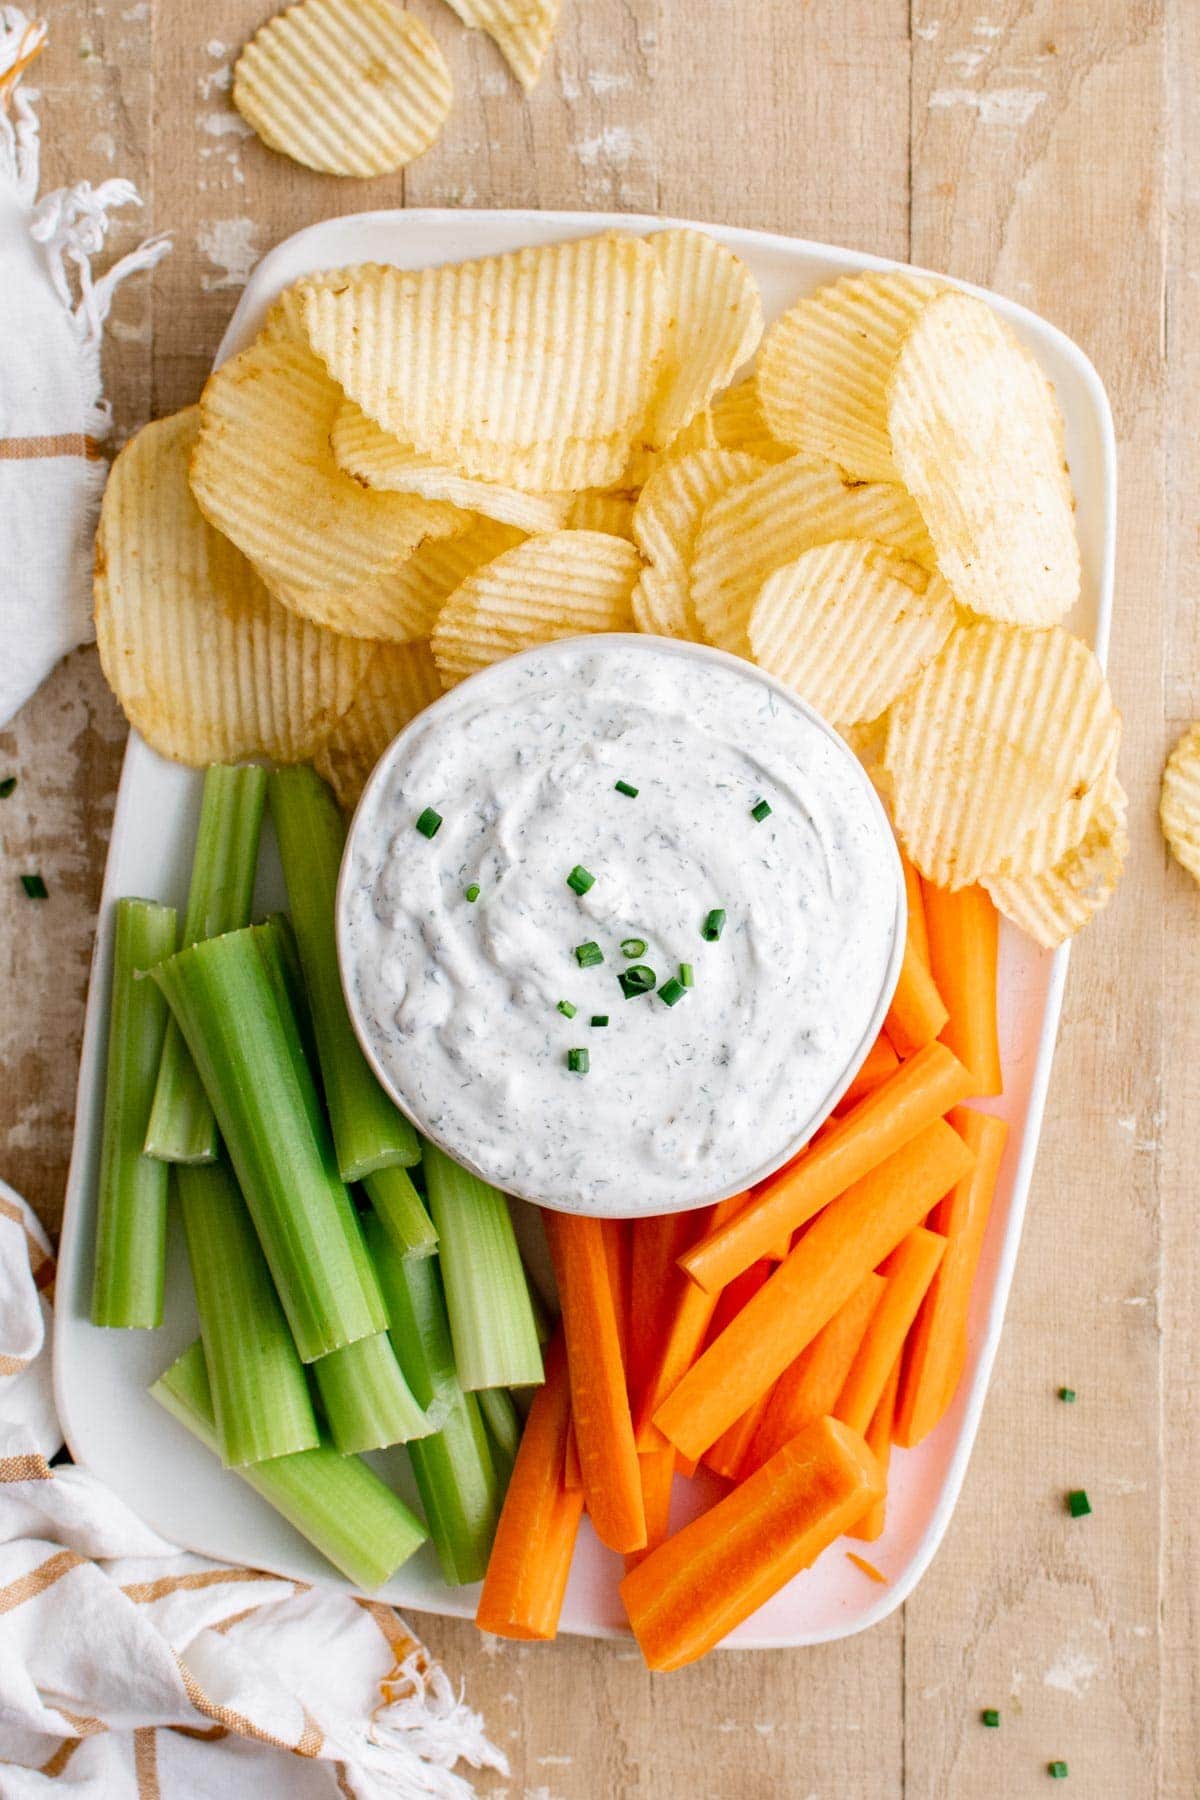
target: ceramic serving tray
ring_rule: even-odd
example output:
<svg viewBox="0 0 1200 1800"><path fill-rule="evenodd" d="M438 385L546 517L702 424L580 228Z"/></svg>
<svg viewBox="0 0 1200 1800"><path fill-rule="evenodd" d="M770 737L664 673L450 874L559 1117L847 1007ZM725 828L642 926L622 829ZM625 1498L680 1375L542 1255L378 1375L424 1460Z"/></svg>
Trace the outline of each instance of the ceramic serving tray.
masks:
<svg viewBox="0 0 1200 1800"><path fill-rule="evenodd" d="M171 1218L164 1326L148 1333L97 1330L88 1321L103 1088L113 905L121 895L142 895L184 906L202 777L158 757L133 732L124 761L102 897L86 1018L57 1293L55 1364L59 1414L73 1456L117 1490L154 1529L196 1552L320 1583L344 1585L329 1565L236 1476L227 1472L147 1395L147 1386L196 1334L197 1325L181 1231ZM950 1519L976 1434L1009 1294L1049 1081L1067 964L1066 948L1051 956L1005 925L1000 954L1000 1031L1007 1092L1001 1101L985 1103L1009 1120L1010 1136L973 1296L968 1359L954 1404L938 1428L918 1449L892 1455L886 1534L870 1550L887 1586L871 1583L835 1546L728 1637L727 1644L746 1649L822 1643L866 1629L900 1605L928 1566ZM308 227L273 250L254 271L218 352L218 362L246 345L278 291L309 271L365 260L420 267L618 228L642 234L679 221L613 214L414 210L360 214ZM1111 616L1115 525L1115 445L1108 399L1093 366L1073 342L1024 307L987 293L1052 379L1065 417L1083 565L1083 596L1069 624L1105 658ZM869 255L765 233L703 225L744 259L759 280L768 320L823 283L845 274L893 265ZM599 1544L584 1521L562 1617L563 1631L602 1637L626 1634L617 1591L622 1561ZM477 1589L445 1587L427 1545L381 1592L403 1608L473 1616ZM257 896L264 909L283 901L282 883L268 829ZM675 1524L713 1497L702 1471L694 1483L676 1481ZM403 1450L374 1458L410 1500L413 1496ZM541 1236L529 1208L516 1207L518 1229L527 1243Z"/></svg>

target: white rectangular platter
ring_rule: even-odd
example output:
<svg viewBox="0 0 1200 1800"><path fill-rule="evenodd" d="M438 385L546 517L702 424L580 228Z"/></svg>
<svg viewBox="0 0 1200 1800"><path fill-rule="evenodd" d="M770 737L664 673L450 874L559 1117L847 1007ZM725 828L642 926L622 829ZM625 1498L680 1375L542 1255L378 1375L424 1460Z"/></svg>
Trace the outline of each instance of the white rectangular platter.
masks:
<svg viewBox="0 0 1200 1800"><path fill-rule="evenodd" d="M148 1398L147 1385L197 1332L182 1236L173 1218L168 1253L166 1324L152 1332L97 1331L88 1320L104 1067L112 908L122 894L185 902L201 776L162 760L134 734L128 743L109 852L87 1010L58 1287L55 1356L58 1409L73 1457L109 1483L160 1533L199 1553L332 1585L340 1580L293 1530ZM871 1552L888 1585L869 1582L836 1545L729 1637L731 1647L794 1647L830 1641L877 1623L905 1599L929 1564L953 1511L976 1433L1008 1298L1044 1108L1067 965L1066 949L1050 956L1007 927L1001 941L1000 1008L1006 1095L992 1106L1010 1121L1011 1133L973 1298L968 1361L955 1402L936 1432L917 1449L893 1456L886 1532ZM247 343L276 293L309 271L367 260L415 268L618 228L644 234L676 221L610 214L454 211L365 213L315 225L280 244L255 269L222 343L218 362ZM1100 379L1082 352L1059 331L1006 298L985 294L1035 354L1054 383L1065 418L1083 560L1083 596L1070 625L1105 657L1111 615L1115 526L1115 447L1109 406ZM761 285L768 320L821 284L846 273L892 265L868 255L764 233L705 225L747 262ZM606 1638L626 1634L617 1591L622 1562L598 1543L585 1520L562 1617L564 1631ZM427 1546L382 1591L404 1608L471 1617L478 1590L445 1588ZM676 1524L714 1496L702 1473L694 1483L676 1481ZM272 844L266 844L259 888L264 906L283 899ZM410 1499L405 1453L392 1451L379 1460ZM527 1241L540 1238L536 1217L518 1206L518 1226Z"/></svg>

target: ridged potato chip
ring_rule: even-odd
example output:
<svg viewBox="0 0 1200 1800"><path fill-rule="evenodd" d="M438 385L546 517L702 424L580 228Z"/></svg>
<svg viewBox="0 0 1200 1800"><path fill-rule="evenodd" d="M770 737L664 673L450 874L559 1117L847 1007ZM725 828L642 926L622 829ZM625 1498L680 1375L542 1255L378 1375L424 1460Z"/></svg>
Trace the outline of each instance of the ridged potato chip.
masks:
<svg viewBox="0 0 1200 1800"><path fill-rule="evenodd" d="M280 339L256 342L224 364L208 379L200 400L200 431L192 461L191 480L198 504L207 517L252 560L268 580L293 587L346 593L378 578L427 537L451 535L469 528L471 515L444 502L366 490L337 466L328 439L342 399L317 356L304 345Z"/></svg>
<svg viewBox="0 0 1200 1800"><path fill-rule="evenodd" d="M522 541L524 534L515 528L480 517L463 535L450 538L428 538L397 566L364 586L341 594L271 582L267 584L275 598L295 612L328 629L375 641L405 643L427 637L443 602L470 573Z"/></svg>
<svg viewBox="0 0 1200 1800"><path fill-rule="evenodd" d="M652 566L643 571L633 595L634 619L640 631L695 640L701 637L689 593L689 566L697 529L704 510L731 487L751 481L766 465L744 453L710 450L669 457L651 474L633 509L632 536Z"/></svg>
<svg viewBox="0 0 1200 1800"><path fill-rule="evenodd" d="M943 579L895 551L865 540L836 540L809 550L770 576L762 586L747 625L750 648L755 663L784 682L835 726L869 722L879 716L939 651L957 622L957 609Z"/></svg>
<svg viewBox="0 0 1200 1800"><path fill-rule="evenodd" d="M270 305L258 334L258 342L284 341L309 346L303 317L304 297L309 288L340 285L346 278L347 271L343 268L311 273L282 290Z"/></svg>
<svg viewBox="0 0 1200 1800"><path fill-rule="evenodd" d="M673 442L756 349L764 327L761 299L754 277L740 258L707 234L687 228L676 228L653 234L647 241L661 268L666 287L670 317L662 367L641 433L647 447L661 449Z"/></svg>
<svg viewBox="0 0 1200 1800"><path fill-rule="evenodd" d="M767 463L792 459L795 453L791 447L775 439L769 431L762 410L757 378L751 375L715 397L709 409L714 433L718 447L751 453Z"/></svg>
<svg viewBox="0 0 1200 1800"><path fill-rule="evenodd" d="M450 596L439 616L430 642L445 687L517 651L561 638L587 633L629 630L632 624L630 594L642 563L634 547L622 539L594 532L568 530L530 538L472 575Z"/></svg>
<svg viewBox="0 0 1200 1800"><path fill-rule="evenodd" d="M654 565L642 568L631 593L630 602L634 625L639 632L700 642L704 641L691 608L686 581Z"/></svg>
<svg viewBox="0 0 1200 1800"><path fill-rule="evenodd" d="M536 84L559 17L561 0L447 0L466 26L483 30L491 36L524 89L530 92Z"/></svg>
<svg viewBox="0 0 1200 1800"><path fill-rule="evenodd" d="M962 604L977 614L1017 624L1048 625L1061 619L1077 601L1080 589L1080 555L1074 527L1072 490L1062 451L1062 425L1049 383L1035 360L986 302L951 289L933 298L920 312L901 348L889 385L888 424L895 464L925 519L941 571Z"/></svg>
<svg viewBox="0 0 1200 1800"><path fill-rule="evenodd" d="M1160 798L1160 822L1166 840L1177 860L1196 880L1200 882L1200 722L1185 732L1169 755L1163 774Z"/></svg>
<svg viewBox="0 0 1200 1800"><path fill-rule="evenodd" d="M312 759L316 771L331 785L342 808L352 811L374 766L400 729L444 691L427 640L400 645L380 645L372 655L352 704Z"/></svg>
<svg viewBox="0 0 1200 1800"><path fill-rule="evenodd" d="M1078 931L1112 899L1128 852L1126 796L1115 776L1080 842L1047 871L1035 876L985 878L983 884L1002 913L1045 948L1054 949Z"/></svg>
<svg viewBox="0 0 1200 1800"><path fill-rule="evenodd" d="M592 490L584 490L572 498L565 522L569 529L595 531L632 540L632 521L634 502L627 494Z"/></svg>
<svg viewBox="0 0 1200 1800"><path fill-rule="evenodd" d="M710 642L735 654L748 655L747 622L760 589L767 577L814 546L837 539L865 538L898 550L910 560L930 566L933 554L922 522L906 491L892 483L853 483L833 465L798 456L769 468L749 484L729 490L705 511L697 534L691 572L691 594L699 622Z"/></svg>
<svg viewBox="0 0 1200 1800"><path fill-rule="evenodd" d="M529 532L541 532L561 527L573 503L571 495L533 494L513 487L472 478L417 453L386 432L352 402L343 403L330 434L333 453L340 467L364 486L382 491L417 494L427 499L442 500Z"/></svg>
<svg viewBox="0 0 1200 1800"><path fill-rule="evenodd" d="M1041 631L980 620L953 632L944 648L889 711L884 763L896 825L908 855L927 879L951 889L970 884L998 869L1039 824L1105 767L1121 725L1095 654L1059 626Z"/></svg>
<svg viewBox="0 0 1200 1800"><path fill-rule="evenodd" d="M611 234L416 272L368 267L353 273L341 289L313 289L305 297L305 324L310 340L350 398L386 430L427 457L481 478L544 493L616 485L627 462L661 368L669 317L665 283L656 256L641 239Z"/></svg>
<svg viewBox="0 0 1200 1800"><path fill-rule="evenodd" d="M130 722L159 754L197 767L262 754L286 763L312 756L351 704L371 655L370 647L304 622L273 600L247 560L202 517L188 483L188 464L198 429L198 410L192 408L145 427L121 452L108 479L96 543L94 596L97 642L103 670Z"/></svg>
<svg viewBox="0 0 1200 1800"><path fill-rule="evenodd" d="M449 70L434 37L420 18L387 0L299 0L265 23L234 63L232 102L267 146L314 170L344 176L372 177L400 169L431 146L449 113L454 91Z"/></svg>
<svg viewBox="0 0 1200 1800"><path fill-rule="evenodd" d="M1100 807L1116 781L1122 727L1118 717L1104 761L1079 780L1064 803L1045 816L1021 842L1010 857L1004 858L993 873L997 877L1020 879L1038 876L1052 869L1080 844Z"/></svg>
<svg viewBox="0 0 1200 1800"><path fill-rule="evenodd" d="M831 460L859 479L896 482L900 479L892 455L888 424L887 388L900 348L918 313L945 284L898 270L862 273L826 284L776 320L765 333L757 367L757 389L764 419L773 436L807 454Z"/></svg>

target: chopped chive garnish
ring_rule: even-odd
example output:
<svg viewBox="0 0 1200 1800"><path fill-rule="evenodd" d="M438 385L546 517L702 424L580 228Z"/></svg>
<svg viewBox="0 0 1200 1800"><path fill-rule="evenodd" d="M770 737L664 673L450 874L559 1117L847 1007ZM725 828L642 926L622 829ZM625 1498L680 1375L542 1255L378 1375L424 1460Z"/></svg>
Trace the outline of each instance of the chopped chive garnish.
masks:
<svg viewBox="0 0 1200 1800"><path fill-rule="evenodd" d="M651 991L656 985L656 974L647 965L636 965L620 974L619 981L624 997L629 999Z"/></svg>
<svg viewBox="0 0 1200 1800"><path fill-rule="evenodd" d="M624 780L619 780L614 784L616 791L627 797L634 798L638 796L639 790Z"/></svg>
<svg viewBox="0 0 1200 1800"><path fill-rule="evenodd" d="M685 994L687 990L683 983L673 976L661 986L658 991L659 998L668 1006L674 1006Z"/></svg>
<svg viewBox="0 0 1200 1800"><path fill-rule="evenodd" d="M1048 1764L1048 1773L1052 1779L1064 1779L1068 1777L1068 1766L1065 1761L1055 1760Z"/></svg>
<svg viewBox="0 0 1200 1800"><path fill-rule="evenodd" d="M678 978L684 988L691 988L694 984L694 975L693 964L683 961L679 966L679 973Z"/></svg>
<svg viewBox="0 0 1200 1800"><path fill-rule="evenodd" d="M567 885L579 896L585 895L594 884L596 878L581 865L575 865L566 879Z"/></svg>
<svg viewBox="0 0 1200 1800"><path fill-rule="evenodd" d="M1078 1518L1089 1515L1092 1510L1086 1491L1082 1490L1073 1490L1068 1493L1067 1500L1069 1513L1072 1518Z"/></svg>
<svg viewBox="0 0 1200 1800"><path fill-rule="evenodd" d="M592 1015L590 1018L590 1025L594 1028L607 1027L609 1023L609 1015Z"/></svg>
<svg viewBox="0 0 1200 1800"><path fill-rule="evenodd" d="M568 1000L561 1000L557 1003L556 1010L566 1018L573 1018L577 1012L577 1007Z"/></svg>
<svg viewBox="0 0 1200 1800"><path fill-rule="evenodd" d="M751 809L751 815L757 823L764 821L772 812L772 808L765 799L760 799Z"/></svg>
<svg viewBox="0 0 1200 1800"><path fill-rule="evenodd" d="M1065 1403L1073 1403L1076 1399L1076 1391L1069 1387L1061 1387L1058 1391L1058 1396L1061 1401Z"/></svg>
<svg viewBox="0 0 1200 1800"><path fill-rule="evenodd" d="M0 781L0 798L8 798L14 791L17 784L17 780L16 776L9 776Z"/></svg>
<svg viewBox="0 0 1200 1800"><path fill-rule="evenodd" d="M478 899L481 890L479 885L472 883L464 891L464 897L468 902L473 903Z"/></svg>
<svg viewBox="0 0 1200 1800"><path fill-rule="evenodd" d="M644 956L647 950L647 944L643 939L631 937L623 940L620 947L623 955L632 959Z"/></svg>
<svg viewBox="0 0 1200 1800"><path fill-rule="evenodd" d="M567 1051L567 1066L570 1072L578 1074L588 1074L590 1065L589 1051L585 1048L573 1048Z"/></svg>
<svg viewBox="0 0 1200 1800"><path fill-rule="evenodd" d="M577 962L581 968L591 967L601 964L604 960L602 951L598 944L590 940L575 946L574 953Z"/></svg>
<svg viewBox="0 0 1200 1800"><path fill-rule="evenodd" d="M717 908L710 911L707 916L702 929L702 935L705 940L711 942L717 941L721 936L726 920L726 914L724 909Z"/></svg>
<svg viewBox="0 0 1200 1800"><path fill-rule="evenodd" d="M428 839L432 839L440 828L443 822L442 815L432 808L427 807L420 814L415 822L417 830Z"/></svg>
<svg viewBox="0 0 1200 1800"><path fill-rule="evenodd" d="M992 1728L999 1727L1000 1723L1000 1714L998 1710L993 1708L987 1708L982 1711L981 1717L983 1725Z"/></svg>
<svg viewBox="0 0 1200 1800"><path fill-rule="evenodd" d="M22 874L20 878L26 896L32 899L44 899L48 897L48 891L44 880L40 873Z"/></svg>

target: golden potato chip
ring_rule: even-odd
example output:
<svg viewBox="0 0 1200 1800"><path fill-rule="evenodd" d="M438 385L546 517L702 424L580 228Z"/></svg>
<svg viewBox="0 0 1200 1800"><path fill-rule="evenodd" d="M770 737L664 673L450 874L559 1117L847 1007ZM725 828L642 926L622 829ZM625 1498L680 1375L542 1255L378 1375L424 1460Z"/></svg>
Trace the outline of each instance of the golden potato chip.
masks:
<svg viewBox="0 0 1200 1800"><path fill-rule="evenodd" d="M622 539L594 532L568 530L530 538L472 575L447 599L432 633L432 646L444 686L449 687L462 678L510 654L543 643L580 634L629 630L633 624L629 597L641 565L635 548Z"/></svg>
<svg viewBox="0 0 1200 1800"><path fill-rule="evenodd" d="M701 450L717 449L719 446L710 408L704 408L662 449L651 448L644 444L635 447L618 485L624 490L641 489L654 473L676 458Z"/></svg>
<svg viewBox="0 0 1200 1800"><path fill-rule="evenodd" d="M928 879L949 889L967 885L998 869L1037 825L1106 766L1120 726L1100 665L1088 647L1060 627L1041 630L981 621L954 630L944 648L889 711L884 767L891 786L895 822L910 858Z"/></svg>
<svg viewBox="0 0 1200 1800"><path fill-rule="evenodd" d="M202 518L188 483L188 464L198 429L198 409L192 408L145 427L120 453L109 476L96 543L94 596L97 641L102 667L129 721L159 754L197 767L262 754L284 762L305 760L316 750L351 703L371 655L370 647L303 622L273 600L246 559Z"/></svg>
<svg viewBox="0 0 1200 1800"><path fill-rule="evenodd" d="M424 455L477 477L544 493L614 485L622 475L661 367L669 316L666 288L656 257L643 240L611 234L420 271L367 268L353 274L342 289L312 289L305 297L305 323L311 341L352 400L389 432Z"/></svg>
<svg viewBox="0 0 1200 1800"><path fill-rule="evenodd" d="M1167 760L1162 779L1160 799L1160 821L1165 838L1177 860L1196 880L1200 882L1200 724L1194 724L1178 741Z"/></svg>
<svg viewBox="0 0 1200 1800"><path fill-rule="evenodd" d="M770 576L761 587L748 622L749 646L755 663L780 679L837 726L874 721L940 650L957 621L957 608L942 578L897 552L866 540L835 540L809 550Z"/></svg>
<svg viewBox="0 0 1200 1800"><path fill-rule="evenodd" d="M369 177L400 169L433 144L451 108L453 88L449 70L432 34L420 18L386 0L300 0L264 23L235 62L231 97L238 110L266 145L313 169L335 175Z"/></svg>
<svg viewBox="0 0 1200 1800"><path fill-rule="evenodd" d="M630 602L634 625L639 632L699 642L704 641L691 606L686 580L653 564L642 568L631 593Z"/></svg>
<svg viewBox="0 0 1200 1800"><path fill-rule="evenodd" d="M465 25L483 30L491 36L524 89L530 92L538 81L545 56L558 21L561 0L448 0Z"/></svg>
<svg viewBox="0 0 1200 1800"><path fill-rule="evenodd" d="M258 334L258 341L286 341L307 346L308 340L303 317L304 297L309 288L341 285L348 273L343 269L312 272L281 291L270 305Z"/></svg>
<svg viewBox="0 0 1200 1800"><path fill-rule="evenodd" d="M632 536L652 566L642 571L632 598L634 618L639 631L696 640L702 637L690 599L689 568L697 527L706 507L730 488L753 479L766 465L743 453L708 449L679 456L668 455L651 474L635 505L632 521Z"/></svg>
<svg viewBox="0 0 1200 1800"><path fill-rule="evenodd" d="M853 483L832 464L797 457L771 467L748 484L731 489L705 510L697 533L691 572L692 598L700 624L709 641L736 654L748 655L747 623L759 591L768 576L816 545L836 539L865 538L898 550L911 561L931 565L932 551L921 520L906 491L892 483Z"/></svg>
<svg viewBox="0 0 1200 1800"><path fill-rule="evenodd" d="M427 637L443 602L471 572L522 541L523 532L490 519L481 518L463 535L451 538L428 538L397 566L360 588L341 593L271 582L267 584L275 598L303 617L350 636L402 644Z"/></svg>
<svg viewBox="0 0 1200 1800"><path fill-rule="evenodd" d="M762 412L757 379L752 375L713 398L710 410L712 424L718 447L750 453L767 463L789 460L795 452L771 435Z"/></svg>
<svg viewBox="0 0 1200 1800"><path fill-rule="evenodd" d="M888 422L895 464L924 517L941 571L962 604L978 614L1018 624L1045 625L1057 621L1075 604L1080 592L1080 555L1074 527L1072 490L1062 453L1062 427L1050 386L1035 360L993 310L976 297L950 289L923 307L900 350L889 387Z"/></svg>
<svg viewBox="0 0 1200 1800"><path fill-rule="evenodd" d="M739 257L705 233L687 228L676 228L653 234L647 241L659 263L666 286L670 316L663 362L642 430L643 443L658 449L670 444L754 352L763 332L762 302L754 277Z"/></svg>
<svg viewBox="0 0 1200 1800"><path fill-rule="evenodd" d="M869 777L890 806L890 790L883 771L883 758L886 741L887 714L873 720L841 726L838 731L864 767Z"/></svg>
<svg viewBox="0 0 1200 1800"><path fill-rule="evenodd" d="M1096 813L1116 781L1120 738L1120 718L1104 762L1079 781L1063 804L1044 816L1010 856L1002 860L993 874L999 877L1024 878L1038 876L1058 865L1084 838Z"/></svg>
<svg viewBox="0 0 1200 1800"><path fill-rule="evenodd" d="M572 498L565 522L569 529L595 531L632 540L632 521L634 502L627 494L592 490L585 490Z"/></svg>
<svg viewBox="0 0 1200 1800"><path fill-rule="evenodd" d="M254 562L268 580L292 587L343 593L371 582L427 538L461 532L471 524L471 515L449 504L408 495L367 491L337 466L328 439L342 399L316 355L304 345L282 340L257 341L220 367L207 381L200 400L200 431L192 462L192 487L202 512Z"/></svg>
<svg viewBox="0 0 1200 1800"><path fill-rule="evenodd" d="M986 877L983 883L1002 913L1045 948L1055 948L1077 932L1109 901L1115 891L1128 851L1127 800L1115 776L1080 842L1047 871L1033 877Z"/></svg>
<svg viewBox="0 0 1200 1800"><path fill-rule="evenodd" d="M887 388L901 346L919 311L945 284L896 269L844 277L822 287L773 322L765 334L757 368L757 387L764 420L774 437L808 454L830 460L860 479L895 482L900 480L892 456L888 425Z"/></svg>
<svg viewBox="0 0 1200 1800"><path fill-rule="evenodd" d="M373 652L352 704L312 759L315 769L332 787L342 808L351 811L376 763L399 730L444 691L427 640L410 643L381 645Z"/></svg>
<svg viewBox="0 0 1200 1800"><path fill-rule="evenodd" d="M571 495L537 494L467 476L452 468L436 463L405 446L375 423L354 402L344 402L332 428L331 443L338 465L367 488L418 495L430 500L442 500L532 533L553 530L563 525L573 502Z"/></svg>

